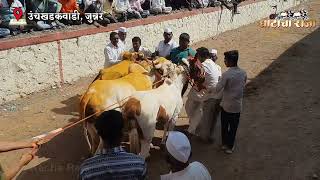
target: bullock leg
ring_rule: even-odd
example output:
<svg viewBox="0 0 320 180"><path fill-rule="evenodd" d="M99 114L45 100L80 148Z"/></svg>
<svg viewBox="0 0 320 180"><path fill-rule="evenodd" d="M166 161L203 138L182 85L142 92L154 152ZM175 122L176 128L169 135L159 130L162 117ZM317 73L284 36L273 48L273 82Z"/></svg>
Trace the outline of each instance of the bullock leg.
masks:
<svg viewBox="0 0 320 180"><path fill-rule="evenodd" d="M130 126L129 124L130 128L129 135L130 148L130 152L133 153L138 154L140 151L140 143L139 136L137 128L136 120L130 120Z"/></svg>
<svg viewBox="0 0 320 180"><path fill-rule="evenodd" d="M143 137L145 138L141 139L141 149L140 156L141 156L146 159L146 158L150 156L150 152L149 154L150 148L150 144L152 143L152 139L154 135L155 129L155 124L151 125L150 125L145 128L147 129L142 130L143 132Z"/></svg>
<svg viewBox="0 0 320 180"><path fill-rule="evenodd" d="M87 139L90 149L91 154L94 155L98 147L100 140L100 139L93 124L88 122L85 122L85 131Z"/></svg>
<svg viewBox="0 0 320 180"><path fill-rule="evenodd" d="M164 127L164 133L162 139L161 144L165 144L167 136L168 131L173 131L175 126L175 120L171 119L172 120L167 121Z"/></svg>
<svg viewBox="0 0 320 180"><path fill-rule="evenodd" d="M95 154L95 155L103 149L104 145L102 138L100 136L99 143L99 144L94 154Z"/></svg>
<svg viewBox="0 0 320 180"><path fill-rule="evenodd" d="M87 127L87 122L84 122L83 125L85 138L87 142L89 147L89 151L91 151L92 147L91 146L91 139L90 139Z"/></svg>
<svg viewBox="0 0 320 180"><path fill-rule="evenodd" d="M143 157L145 159L150 156L150 152L149 154L150 149L150 145L152 141L152 140L153 139L149 140L142 139L141 142L141 151L139 155Z"/></svg>
<svg viewBox="0 0 320 180"><path fill-rule="evenodd" d="M162 139L161 144L165 144L168 130L170 121L167 121L164 126L164 131Z"/></svg>

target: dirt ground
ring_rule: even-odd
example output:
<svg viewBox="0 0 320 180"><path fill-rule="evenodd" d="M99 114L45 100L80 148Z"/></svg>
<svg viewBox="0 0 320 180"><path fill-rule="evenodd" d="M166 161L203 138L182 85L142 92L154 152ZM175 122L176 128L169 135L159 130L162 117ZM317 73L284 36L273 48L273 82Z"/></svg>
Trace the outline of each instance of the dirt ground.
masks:
<svg viewBox="0 0 320 180"><path fill-rule="evenodd" d="M194 48L203 46L217 49L219 54L218 62L225 72L223 61L223 52L227 50L238 49L240 53L240 66L247 71L249 80L245 92L244 107L237 136L236 152L231 155L226 155L219 149L220 141L220 124L217 125L216 142L211 145L204 144L192 138L193 155L192 160L200 161L207 167L214 179L235 180L297 180L318 179L320 172L320 87L318 76L320 64L320 31L319 24L320 1L315 0L301 6L308 10L312 19L317 19L318 27L311 29L290 28L286 29L264 29L259 27L257 23L242 27L236 30L230 31L208 40L194 44ZM0 106L0 140L23 140L63 126L78 119L79 94L84 92L93 77L78 80L74 85L67 85L61 88L38 93ZM79 166L88 153L81 126L78 126L58 136L48 143L42 146L38 153L38 157L22 170L16 179L27 180L62 180L77 179ZM167 168L161 151L153 149L148 163L150 179L159 179L159 175L167 172ZM0 154L0 161L5 168L18 160L20 156L25 150L21 150ZM180 119L178 125L182 128L187 128L188 119ZM185 116L184 111L180 116Z"/></svg>

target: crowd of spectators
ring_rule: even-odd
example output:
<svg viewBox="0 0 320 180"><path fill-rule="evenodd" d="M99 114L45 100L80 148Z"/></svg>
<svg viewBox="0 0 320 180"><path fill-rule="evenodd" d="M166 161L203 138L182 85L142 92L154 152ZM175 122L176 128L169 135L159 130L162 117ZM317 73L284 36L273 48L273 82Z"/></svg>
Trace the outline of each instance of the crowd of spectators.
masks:
<svg viewBox="0 0 320 180"><path fill-rule="evenodd" d="M211 7L218 6L224 6L236 13L237 13L236 5L244 0L0 0L0 37L14 36L18 34L34 31L39 31L49 29L56 29L63 28L70 25L79 25L84 23L89 24L93 24L98 27L101 26L106 26L111 23L123 22L132 19L137 19L146 18L151 15L168 14L175 10L187 9ZM95 21L88 21L85 17L80 20L68 20L64 19L51 21L33 20L32 21L27 18L27 13L31 12L34 13L71 13L78 11L83 17L85 13L103 13L103 18ZM16 18L13 12L15 8L21 8L23 14L22 18L24 21L18 20L23 23L17 23Z"/></svg>

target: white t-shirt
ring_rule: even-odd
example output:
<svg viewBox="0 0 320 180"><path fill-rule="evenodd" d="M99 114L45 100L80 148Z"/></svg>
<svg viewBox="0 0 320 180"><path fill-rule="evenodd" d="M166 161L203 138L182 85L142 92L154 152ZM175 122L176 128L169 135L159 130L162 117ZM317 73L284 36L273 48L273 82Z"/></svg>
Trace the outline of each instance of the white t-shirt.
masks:
<svg viewBox="0 0 320 180"><path fill-rule="evenodd" d="M152 54L152 52L147 48L140 46L139 51L140 52L142 52L143 53L145 57L150 57ZM135 52L133 48L132 48L128 51L131 52Z"/></svg>
<svg viewBox="0 0 320 180"><path fill-rule="evenodd" d="M215 92L215 88L218 82L221 77L222 73L221 71L221 67L212 60L211 59L207 59L202 63L205 71L205 80L204 84L209 92L210 93L206 93L204 98L207 99L212 98L217 99L221 99L222 97L222 91L218 92Z"/></svg>
<svg viewBox="0 0 320 180"><path fill-rule="evenodd" d="M125 51L128 51L129 49L128 45L127 45L126 41L123 41L119 39L119 46L122 46Z"/></svg>
<svg viewBox="0 0 320 180"><path fill-rule="evenodd" d="M181 171L164 175L161 176L161 180L211 180L211 177L208 171L204 165L199 162L192 162L194 163L190 163L188 167Z"/></svg>
<svg viewBox="0 0 320 180"><path fill-rule="evenodd" d="M121 61L122 57L121 58L121 53L124 51L123 46L119 45L119 43L118 42L118 47L116 47L111 43L110 43L105 47L104 51L105 57L105 67L108 67L113 65L116 64Z"/></svg>
<svg viewBox="0 0 320 180"><path fill-rule="evenodd" d="M170 55L171 50L174 48L178 47L178 44L174 41L172 40L167 43L168 44L164 43L164 40L163 40L161 41L160 41L157 48L156 47L156 51L159 51L159 56L161 57L165 57L169 55Z"/></svg>

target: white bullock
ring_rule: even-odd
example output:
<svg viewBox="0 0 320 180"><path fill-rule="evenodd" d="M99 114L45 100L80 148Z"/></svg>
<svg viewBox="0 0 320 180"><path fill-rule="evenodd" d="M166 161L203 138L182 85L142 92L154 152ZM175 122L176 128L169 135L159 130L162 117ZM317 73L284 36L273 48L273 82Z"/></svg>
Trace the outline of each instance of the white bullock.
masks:
<svg viewBox="0 0 320 180"><path fill-rule="evenodd" d="M180 65L178 66L174 64L163 64L162 66L165 74L168 74L168 77L162 85L156 89L154 89L147 91L138 91L134 93L124 106L122 111L124 118L130 122L130 130L129 134L130 150L137 153L141 150L140 155L145 158L149 156L150 145L155 131L156 123L161 122L165 123L165 130L162 142L163 143L168 129L171 130L174 126L180 112L183 106L183 101L181 94L184 85L187 81L187 73L184 67ZM184 60L184 63L188 64L187 60Z"/></svg>

